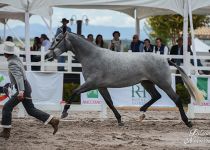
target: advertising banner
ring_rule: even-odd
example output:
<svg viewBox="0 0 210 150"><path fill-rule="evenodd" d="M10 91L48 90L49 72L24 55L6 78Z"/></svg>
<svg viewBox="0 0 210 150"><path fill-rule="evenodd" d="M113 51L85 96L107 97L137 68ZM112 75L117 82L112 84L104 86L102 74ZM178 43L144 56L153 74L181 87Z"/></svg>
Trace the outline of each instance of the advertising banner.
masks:
<svg viewBox="0 0 210 150"><path fill-rule="evenodd" d="M108 89L112 98L113 102L115 106L141 106L148 102L151 98L149 94L146 91L141 85L142 84L139 84L124 88L110 88ZM81 104L84 105L100 105L103 99L98 90L94 90L81 94ZM171 107L175 107L175 105L171 99L167 96L167 94L157 87L157 88L160 93L162 97L160 100L159 100L154 104L152 106ZM176 78L172 77L172 86L175 90L175 79ZM82 75L82 73L80 78L81 80L81 84L85 83L84 82L84 79Z"/></svg>
<svg viewBox="0 0 210 150"><path fill-rule="evenodd" d="M63 73L51 73L31 72L26 72L27 78L32 88L32 98L34 103L37 104L52 104L59 105L60 101L62 100L63 86ZM7 71L0 71L0 86L4 86L6 83L10 83L9 77ZM5 94L1 93L0 96L0 104L3 105L6 101L9 98L5 97ZM10 90L10 95L12 95L17 91L15 90L11 91Z"/></svg>
<svg viewBox="0 0 210 150"><path fill-rule="evenodd" d="M1 71L0 74L0 87L3 87L6 83L10 83L10 82L7 71ZM2 105L8 100L8 96L3 93L0 93L0 105ZM10 90L10 95L12 95L12 93Z"/></svg>
<svg viewBox="0 0 210 150"><path fill-rule="evenodd" d="M205 100L200 104L198 105L206 106L210 106L210 89L209 91L210 85L210 77L194 77L193 80L195 84L197 83L197 87L203 92ZM196 103L193 104L196 105ZM196 80L197 78L197 81Z"/></svg>

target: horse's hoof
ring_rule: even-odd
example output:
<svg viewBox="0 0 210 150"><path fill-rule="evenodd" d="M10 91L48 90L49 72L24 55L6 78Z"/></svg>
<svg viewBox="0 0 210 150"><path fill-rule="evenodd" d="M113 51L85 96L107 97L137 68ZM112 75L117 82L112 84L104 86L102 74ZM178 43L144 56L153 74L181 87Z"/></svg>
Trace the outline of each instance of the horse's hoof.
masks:
<svg viewBox="0 0 210 150"><path fill-rule="evenodd" d="M191 121L189 121L186 125L190 128L194 127L193 126Z"/></svg>
<svg viewBox="0 0 210 150"><path fill-rule="evenodd" d="M146 115L144 114L139 117L139 122L141 122L145 119Z"/></svg>
<svg viewBox="0 0 210 150"><path fill-rule="evenodd" d="M67 112L63 112L61 116L61 119L65 118L69 115L68 114Z"/></svg>
<svg viewBox="0 0 210 150"><path fill-rule="evenodd" d="M119 124L118 122L118 126L124 126L124 123L120 122Z"/></svg>
<svg viewBox="0 0 210 150"><path fill-rule="evenodd" d="M146 110L146 108L142 107L140 109L141 112L145 112Z"/></svg>

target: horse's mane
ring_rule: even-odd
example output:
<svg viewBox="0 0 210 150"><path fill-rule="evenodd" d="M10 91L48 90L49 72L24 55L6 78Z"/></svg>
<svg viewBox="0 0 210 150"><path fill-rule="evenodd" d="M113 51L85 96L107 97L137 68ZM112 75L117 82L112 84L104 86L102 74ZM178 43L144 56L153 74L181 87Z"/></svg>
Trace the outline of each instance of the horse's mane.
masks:
<svg viewBox="0 0 210 150"><path fill-rule="evenodd" d="M98 46L93 43L89 41L85 38L84 38L80 35L77 34L73 32L67 32L67 34L72 34L78 38L78 39L82 40L88 44L89 44L94 47L98 48Z"/></svg>

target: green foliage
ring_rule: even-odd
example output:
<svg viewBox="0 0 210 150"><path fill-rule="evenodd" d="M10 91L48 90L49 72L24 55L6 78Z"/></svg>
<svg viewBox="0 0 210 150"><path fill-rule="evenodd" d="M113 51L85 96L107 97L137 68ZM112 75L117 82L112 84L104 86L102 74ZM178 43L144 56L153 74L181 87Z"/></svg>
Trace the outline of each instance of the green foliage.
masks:
<svg viewBox="0 0 210 150"><path fill-rule="evenodd" d="M78 86L79 88L79 84L71 83L64 83L63 96L64 101L68 101L71 96L72 96L73 90L77 88ZM73 102L80 102L80 96L76 96Z"/></svg>
<svg viewBox="0 0 210 150"><path fill-rule="evenodd" d="M183 104L189 104L190 102L191 97L190 97L189 93L185 87L184 85L179 83L179 84L176 85L176 92L180 97L181 100Z"/></svg>
<svg viewBox="0 0 210 150"><path fill-rule="evenodd" d="M150 33L151 39L153 40L158 37L160 37L163 41L165 43L171 42L174 44L177 38L183 30L183 17L179 15L165 15L163 16L157 16L148 18L148 24L151 28L153 32ZM194 15L193 17L194 29L196 29L199 27L201 27L209 24L210 20L208 16Z"/></svg>
<svg viewBox="0 0 210 150"><path fill-rule="evenodd" d="M3 80L4 82L4 77L2 76L0 76L0 84Z"/></svg>

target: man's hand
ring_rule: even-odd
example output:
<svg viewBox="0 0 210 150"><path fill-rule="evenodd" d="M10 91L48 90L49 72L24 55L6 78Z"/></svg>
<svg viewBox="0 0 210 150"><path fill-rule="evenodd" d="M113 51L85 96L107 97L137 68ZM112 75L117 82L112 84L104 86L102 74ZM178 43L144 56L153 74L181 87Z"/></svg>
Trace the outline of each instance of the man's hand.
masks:
<svg viewBox="0 0 210 150"><path fill-rule="evenodd" d="M19 93L17 97L18 97L18 100L22 101L24 98L24 91L19 91Z"/></svg>
<svg viewBox="0 0 210 150"><path fill-rule="evenodd" d="M13 89L12 88L12 87L11 83L8 83L4 85L3 87L3 91L9 98L9 88Z"/></svg>

